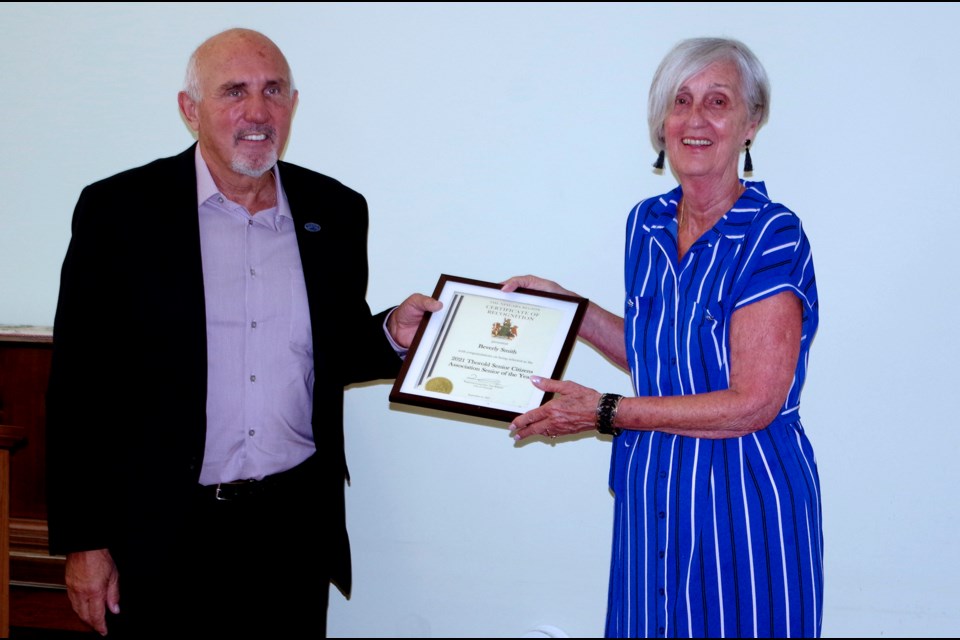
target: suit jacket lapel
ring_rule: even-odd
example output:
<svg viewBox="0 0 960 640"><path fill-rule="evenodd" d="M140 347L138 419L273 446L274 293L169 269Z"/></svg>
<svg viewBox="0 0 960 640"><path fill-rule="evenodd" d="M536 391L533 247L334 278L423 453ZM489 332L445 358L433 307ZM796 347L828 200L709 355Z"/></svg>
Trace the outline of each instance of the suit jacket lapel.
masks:
<svg viewBox="0 0 960 640"><path fill-rule="evenodd" d="M169 192L157 197L167 199L172 218L169 233L163 235L169 243L169 255L177 257L170 262L172 287L170 300L171 308L182 310L182 317L188 319L190 326L184 328L184 340L190 342L189 353L195 354L191 365L205 394L207 365L206 312L197 195L197 184L195 158L196 143L175 157L170 169Z"/></svg>
<svg viewBox="0 0 960 640"><path fill-rule="evenodd" d="M293 218L307 293L314 344L314 357L318 364L322 358L323 350L318 337L324 333L323 325L325 318L323 307L325 301L329 296L330 259L332 247L331 228L325 186L317 179L310 180L309 175L293 169L285 163L279 162L281 181Z"/></svg>
<svg viewBox="0 0 960 640"><path fill-rule="evenodd" d="M327 227L327 213L323 206L326 201L323 186L316 181L305 184L300 173L290 170L287 164L280 162L281 183L291 210L305 278L308 289L308 296L313 297L313 287L319 286L315 274L323 273L322 261L327 254L327 246L329 235Z"/></svg>

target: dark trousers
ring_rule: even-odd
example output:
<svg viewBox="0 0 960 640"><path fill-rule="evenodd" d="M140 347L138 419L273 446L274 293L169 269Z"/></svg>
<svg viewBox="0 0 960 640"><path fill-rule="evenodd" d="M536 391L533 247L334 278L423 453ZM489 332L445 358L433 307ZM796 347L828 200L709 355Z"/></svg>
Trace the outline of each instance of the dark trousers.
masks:
<svg viewBox="0 0 960 640"><path fill-rule="evenodd" d="M190 506L192 516L184 544L170 563L170 571L148 585L135 585L127 592L121 570L121 614L108 623L110 637L141 637L163 633L190 633L190 637L325 637L330 580L323 558L322 529L317 521L322 512L316 498L317 474L312 459L292 470L258 483L222 486L218 500L216 487L199 487Z"/></svg>

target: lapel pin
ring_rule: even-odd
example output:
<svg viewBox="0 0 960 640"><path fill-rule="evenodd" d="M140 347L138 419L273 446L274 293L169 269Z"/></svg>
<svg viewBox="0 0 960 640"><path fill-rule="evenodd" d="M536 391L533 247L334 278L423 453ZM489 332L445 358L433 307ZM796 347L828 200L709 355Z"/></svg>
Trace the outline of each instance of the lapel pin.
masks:
<svg viewBox="0 0 960 640"><path fill-rule="evenodd" d="M313 222L309 222L304 225L305 230L309 232L317 232L321 230L321 226L318 224Z"/></svg>

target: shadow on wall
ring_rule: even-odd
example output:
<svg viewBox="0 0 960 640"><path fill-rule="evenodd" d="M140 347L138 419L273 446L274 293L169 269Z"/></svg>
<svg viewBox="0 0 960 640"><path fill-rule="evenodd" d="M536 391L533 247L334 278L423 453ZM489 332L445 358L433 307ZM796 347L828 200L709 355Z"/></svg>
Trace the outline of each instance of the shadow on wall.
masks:
<svg viewBox="0 0 960 640"><path fill-rule="evenodd" d="M523 638L566 638L570 637L566 632L552 625L541 625L528 631L521 636Z"/></svg>

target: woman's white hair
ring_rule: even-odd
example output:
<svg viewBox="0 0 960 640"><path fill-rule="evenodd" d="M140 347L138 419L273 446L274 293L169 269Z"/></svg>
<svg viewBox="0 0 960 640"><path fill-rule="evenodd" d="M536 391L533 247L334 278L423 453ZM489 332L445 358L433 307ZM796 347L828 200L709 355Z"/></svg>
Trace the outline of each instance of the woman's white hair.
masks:
<svg viewBox="0 0 960 640"><path fill-rule="evenodd" d="M657 152L665 150L664 124L679 89L687 80L715 62L726 61L734 63L739 70L742 95L750 111L751 119L758 122L758 129L765 124L769 116L770 100L770 84L765 69L750 49L740 41L728 38L691 38L680 42L669 51L657 69L651 84L648 102L648 123L651 142Z"/></svg>

